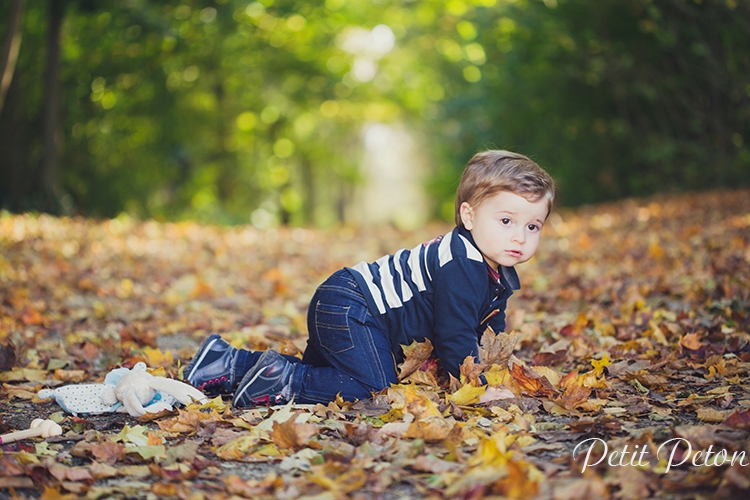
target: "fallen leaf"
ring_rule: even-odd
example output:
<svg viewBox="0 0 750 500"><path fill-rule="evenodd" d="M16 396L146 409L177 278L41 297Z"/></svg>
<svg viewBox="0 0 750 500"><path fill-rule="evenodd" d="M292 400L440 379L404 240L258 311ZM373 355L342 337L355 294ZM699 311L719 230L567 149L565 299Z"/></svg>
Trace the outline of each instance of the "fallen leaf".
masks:
<svg viewBox="0 0 750 500"><path fill-rule="evenodd" d="M535 396L541 396L554 397L560 393L556 388L552 386L548 379L537 374L528 367L517 364L513 364L511 368L511 374L514 380L518 383L520 387L530 395Z"/></svg>
<svg viewBox="0 0 750 500"><path fill-rule="evenodd" d="M491 366L494 364L504 367L508 367L508 362L515 348L518 338L518 333L512 332L509 334L502 332L496 334L489 325L487 326L480 341L479 352L479 358L481 363L487 366Z"/></svg>
<svg viewBox="0 0 750 500"><path fill-rule="evenodd" d="M283 423L274 422L271 437L274 442L279 449L287 449L298 450L306 446L310 438L319 432L318 426L310 424L300 424L296 423L294 418L291 418Z"/></svg>
<svg viewBox="0 0 750 500"><path fill-rule="evenodd" d="M425 339L424 342L413 342L408 346L401 346L405 357L404 362L400 365L399 380L403 380L416 371L429 359L433 351L433 345L429 339Z"/></svg>
<svg viewBox="0 0 750 500"><path fill-rule="evenodd" d="M90 450L91 453L97 461L109 465L113 465L125 455L125 446L121 443L110 441L108 439L100 443L90 443Z"/></svg>

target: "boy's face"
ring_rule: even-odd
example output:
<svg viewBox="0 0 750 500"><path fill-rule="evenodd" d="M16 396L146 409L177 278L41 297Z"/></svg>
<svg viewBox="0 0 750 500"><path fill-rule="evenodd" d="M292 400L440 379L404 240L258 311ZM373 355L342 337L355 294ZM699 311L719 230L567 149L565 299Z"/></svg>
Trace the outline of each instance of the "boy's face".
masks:
<svg viewBox="0 0 750 500"><path fill-rule="evenodd" d="M537 250L541 234L542 227L548 213L547 200L543 198L536 202L530 202L523 197L503 190L475 207L465 202L460 206L460 213L464 226L471 232L477 246L487 262L497 270L499 264L508 267L528 261Z"/></svg>

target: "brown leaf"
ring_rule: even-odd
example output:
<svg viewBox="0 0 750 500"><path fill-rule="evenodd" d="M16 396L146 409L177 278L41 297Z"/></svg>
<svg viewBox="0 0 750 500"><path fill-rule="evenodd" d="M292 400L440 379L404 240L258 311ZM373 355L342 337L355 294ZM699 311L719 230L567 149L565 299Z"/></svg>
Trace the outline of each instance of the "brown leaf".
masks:
<svg viewBox="0 0 750 500"><path fill-rule="evenodd" d="M750 410L740 410L735 412L731 414L724 420L723 425L740 429L746 430L750 430Z"/></svg>
<svg viewBox="0 0 750 500"><path fill-rule="evenodd" d="M15 476L24 474L24 468L19 464L14 456L4 454L0 456L0 476Z"/></svg>
<svg viewBox="0 0 750 500"><path fill-rule="evenodd" d="M8 477L2 476L0 479L0 489L10 489L14 488L21 489L33 489L35 486L35 484L31 477Z"/></svg>
<svg viewBox="0 0 750 500"><path fill-rule="evenodd" d="M311 424L303 424L295 422L295 416L282 423L273 422L273 429L271 433L271 437L278 448L283 449L289 449L298 450L304 447L312 436L318 433L318 426Z"/></svg>
<svg viewBox="0 0 750 500"><path fill-rule="evenodd" d="M11 340L7 339L3 339L0 343L0 372L8 371L15 366L16 360L16 351L15 346Z"/></svg>
<svg viewBox="0 0 750 500"><path fill-rule="evenodd" d="M415 341L408 346L402 346L405 358L404 362L400 365L399 380L403 380L421 367L430 357L433 351L433 345L429 339L425 339L424 342L419 343Z"/></svg>
<svg viewBox="0 0 750 500"><path fill-rule="evenodd" d="M476 386L482 385L479 379L479 377L486 367L488 366L482 363L476 363L474 356L467 356L464 360L460 367L461 376L464 383Z"/></svg>
<svg viewBox="0 0 750 500"><path fill-rule="evenodd" d="M87 468L79 467L68 467L59 463L52 463L48 468L50 474L60 481L70 481L79 482L84 481L93 483L94 480L91 474Z"/></svg>
<svg viewBox="0 0 750 500"><path fill-rule="evenodd" d="M221 416L214 408L209 413L198 410L192 409L190 410L178 410L178 416L168 420L157 421L157 425L163 430L168 432L191 433L196 432L200 429L204 422L222 420Z"/></svg>
<svg viewBox="0 0 750 500"><path fill-rule="evenodd" d="M446 419L441 416L430 416L411 422L402 437L423 439L428 442L437 442L446 439L451 433L455 424L454 421Z"/></svg>
<svg viewBox="0 0 750 500"><path fill-rule="evenodd" d="M511 356L515 348L519 336L514 331L509 334L501 332L496 335L489 325L485 330L480 341L479 352L479 358L482 364L489 366L495 364L503 367L507 367Z"/></svg>
<svg viewBox="0 0 750 500"><path fill-rule="evenodd" d="M587 400L592 391L591 388L572 383L567 386L561 396L554 400L563 407L569 410L575 409L580 404Z"/></svg>
<svg viewBox="0 0 750 500"><path fill-rule="evenodd" d="M101 443L90 443L90 451L97 461L110 465L112 465L124 456L125 452L125 446L121 443L112 441L108 439Z"/></svg>
<svg viewBox="0 0 750 500"><path fill-rule="evenodd" d="M699 339L698 334L693 333L689 333L680 338L679 343L680 347L691 351L695 351L699 350L702 344Z"/></svg>
<svg viewBox="0 0 750 500"><path fill-rule="evenodd" d="M67 370L57 369L54 373L54 378L63 382L68 383L80 383L86 380L87 376L86 372L83 370Z"/></svg>

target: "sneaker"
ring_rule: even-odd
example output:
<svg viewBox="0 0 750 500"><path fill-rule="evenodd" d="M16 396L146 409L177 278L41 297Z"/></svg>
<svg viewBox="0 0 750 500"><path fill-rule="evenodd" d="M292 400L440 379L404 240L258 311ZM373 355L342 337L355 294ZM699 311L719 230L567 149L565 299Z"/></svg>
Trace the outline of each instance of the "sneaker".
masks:
<svg viewBox="0 0 750 500"><path fill-rule="evenodd" d="M240 382L234 396L232 403L235 408L250 406L279 404L285 401L282 392L290 382L295 365L274 350L266 350L261 355L258 361L245 375Z"/></svg>
<svg viewBox="0 0 750 500"><path fill-rule="evenodd" d="M235 387L234 362L237 350L224 340L219 335L214 333L205 340L192 360L186 366L184 380L211 396L233 393Z"/></svg>

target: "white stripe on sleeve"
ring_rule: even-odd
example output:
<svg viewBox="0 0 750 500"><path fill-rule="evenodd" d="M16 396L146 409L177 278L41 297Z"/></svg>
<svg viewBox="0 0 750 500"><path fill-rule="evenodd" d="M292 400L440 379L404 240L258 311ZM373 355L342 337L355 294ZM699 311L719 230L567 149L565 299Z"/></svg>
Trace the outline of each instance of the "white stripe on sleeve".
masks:
<svg viewBox="0 0 750 500"><path fill-rule="evenodd" d="M374 280L367 263L363 261L352 267L352 268L361 274L364 278L366 283L380 314L384 314L386 311L381 295L380 291L374 282Z"/></svg>
<svg viewBox="0 0 750 500"><path fill-rule="evenodd" d="M442 267L453 259L453 256L450 248L452 237L452 233L446 233L439 245L438 250L439 262L439 266Z"/></svg>
<svg viewBox="0 0 750 500"><path fill-rule="evenodd" d="M416 284L418 291L424 291L426 288L421 268L420 253L422 247L421 243L410 251L410 255L407 261L411 270L411 279Z"/></svg>
<svg viewBox="0 0 750 500"><path fill-rule="evenodd" d="M394 264L399 280L401 284L401 293L403 302L408 302L412 298L413 294L410 288L406 282L400 259L402 254L406 250L402 249L397 252L394 256Z"/></svg>
<svg viewBox="0 0 750 500"><path fill-rule="evenodd" d="M386 255L375 261L379 266L381 278L381 285L387 302L390 308L397 308L403 305L396 291L393 277L391 273L389 264L390 256Z"/></svg>

